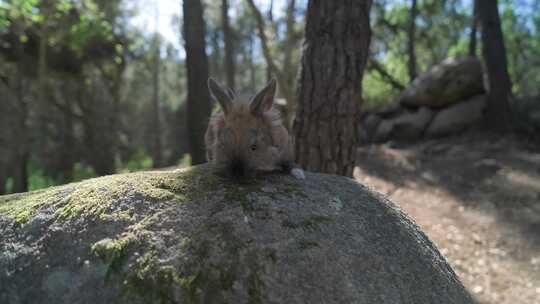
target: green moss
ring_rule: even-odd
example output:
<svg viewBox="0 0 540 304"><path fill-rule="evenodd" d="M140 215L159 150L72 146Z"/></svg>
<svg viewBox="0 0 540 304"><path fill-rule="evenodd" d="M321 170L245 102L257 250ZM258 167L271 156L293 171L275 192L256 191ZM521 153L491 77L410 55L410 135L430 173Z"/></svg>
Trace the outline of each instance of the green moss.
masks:
<svg viewBox="0 0 540 304"><path fill-rule="evenodd" d="M290 220L291 219L286 219L282 221L282 226L291 229L296 229L301 228L307 231L314 231L320 229L322 224L327 224L333 222L333 219L330 217L322 215L316 215L301 221L297 223Z"/></svg>
<svg viewBox="0 0 540 304"><path fill-rule="evenodd" d="M35 212L35 210L44 204L58 202L61 198L63 193L67 191L68 186L63 186L61 187L57 187L46 190L41 190L25 193L2 196L0 198L0 214L14 219L19 224L24 224Z"/></svg>
<svg viewBox="0 0 540 304"><path fill-rule="evenodd" d="M249 197L250 194L260 191L260 183L256 180L251 180L239 185L236 182L226 181L223 184L225 188L225 193L224 197L226 201L233 203L239 203L246 214L252 214L255 210L252 200Z"/></svg>
<svg viewBox="0 0 540 304"><path fill-rule="evenodd" d="M204 196L216 189L222 182L221 178L213 173L209 166L199 166L175 171L153 172L144 172L114 175L91 179L85 181L28 193L4 196L0 197L0 214L14 219L17 223L24 224L34 215L36 210L45 205L50 205L56 207L55 215L60 218L84 217L89 218L100 218L106 220L111 218L128 220L132 216L128 213L109 214L107 211L114 200L125 196L129 193L138 194L155 201L168 201L185 202Z"/></svg>
<svg viewBox="0 0 540 304"><path fill-rule="evenodd" d="M294 197L294 195L305 198L307 197L300 186L294 181L292 182L283 184L278 188L279 192L290 196L293 195Z"/></svg>
<svg viewBox="0 0 540 304"><path fill-rule="evenodd" d="M309 240L301 240L299 243L299 248L302 250L306 250L314 248L316 248L320 247L319 243L317 241Z"/></svg>
<svg viewBox="0 0 540 304"><path fill-rule="evenodd" d="M105 263L108 265L106 276L106 280L110 279L110 278L114 273L118 273L122 268L127 258L127 248L134 239L131 235L125 235L120 238L116 239L111 239L107 238L96 243L92 246L91 251L97 256Z"/></svg>

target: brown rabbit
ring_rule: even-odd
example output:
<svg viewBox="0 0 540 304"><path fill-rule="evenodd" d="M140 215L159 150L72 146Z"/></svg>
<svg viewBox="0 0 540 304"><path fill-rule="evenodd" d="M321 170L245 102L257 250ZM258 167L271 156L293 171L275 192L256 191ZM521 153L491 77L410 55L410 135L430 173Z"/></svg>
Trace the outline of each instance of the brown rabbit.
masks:
<svg viewBox="0 0 540 304"><path fill-rule="evenodd" d="M302 169L294 168L292 141L286 129L283 125L278 111L273 108L274 98L276 91L276 80L272 80L248 102L237 100L235 94L229 89L222 88L217 82L210 78L208 84L211 95L220 105L222 110L211 117L209 125L205 135L205 141L208 161L222 167L230 175L234 177L253 177L258 172L280 170L288 172L303 180L304 176Z"/></svg>

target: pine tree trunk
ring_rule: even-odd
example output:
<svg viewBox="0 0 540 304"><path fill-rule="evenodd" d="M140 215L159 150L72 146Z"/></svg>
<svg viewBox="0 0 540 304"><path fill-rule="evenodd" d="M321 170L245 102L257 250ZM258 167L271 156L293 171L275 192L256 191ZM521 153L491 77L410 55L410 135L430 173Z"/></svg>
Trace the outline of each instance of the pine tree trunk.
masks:
<svg viewBox="0 0 540 304"><path fill-rule="evenodd" d="M479 20L478 11L478 0L473 0L473 15L472 19L470 35L469 40L469 52L468 50L469 56L477 57L476 56L477 34L478 18Z"/></svg>
<svg viewBox="0 0 540 304"><path fill-rule="evenodd" d="M28 191L28 164L30 156L29 147L30 146L29 137L28 117L29 113L28 104L24 97L24 91L25 89L23 79L23 72L19 69L17 77L17 82L16 95L19 114L17 121L17 126L14 130L15 134L14 138L16 142L15 144L17 148L14 159L12 175L13 179L13 192L18 193Z"/></svg>
<svg viewBox="0 0 540 304"><path fill-rule="evenodd" d="M152 121L153 127L152 126L153 137L152 150L153 168L159 168L163 165L162 152L162 140L161 142L162 135L160 117L160 72L160 43L159 38L157 32L155 35L155 52L153 72L153 98L152 107L153 117Z"/></svg>
<svg viewBox="0 0 540 304"><path fill-rule="evenodd" d="M412 0L410 11L410 22L408 32L408 56L409 58L408 65L409 81L412 82L417 76L417 68L415 48L416 30L417 0Z"/></svg>
<svg viewBox="0 0 540 304"><path fill-rule="evenodd" d="M267 14L269 23L271 27L274 25L274 16L273 12L274 4L274 0L270 0L270 1ZM272 70L272 68L268 65L267 64L266 71L266 81L269 82L274 76Z"/></svg>
<svg viewBox="0 0 540 304"><path fill-rule="evenodd" d="M206 162L204 140L204 136L211 111L211 106L209 93L207 88L208 70L208 60L205 49L205 31L203 17L203 8L200 0L183 0L184 26L184 35L186 55L187 81L188 94L187 101L187 126L189 135L190 152L193 166L194 165Z"/></svg>
<svg viewBox="0 0 540 304"><path fill-rule="evenodd" d="M488 102L486 114L486 121L493 130L502 131L506 130L510 127L511 117L509 102L511 98L511 82L507 67L507 60L497 3L499 1L479 1L478 5L482 28L482 33L483 55L487 73L489 86L488 91Z"/></svg>
<svg viewBox="0 0 540 304"><path fill-rule="evenodd" d="M6 190L7 174L7 166L3 165L5 164L0 163L0 195L2 195L6 194Z"/></svg>
<svg viewBox="0 0 540 304"><path fill-rule="evenodd" d="M232 30L230 24L228 11L229 9L228 0L222 0L222 25L224 38L225 60L225 71L227 83L228 87L235 91L235 69L234 42Z"/></svg>
<svg viewBox="0 0 540 304"><path fill-rule="evenodd" d="M74 123L74 119L72 109L72 102L70 96L67 97L69 98L65 98L65 106L66 108L63 112L63 121L64 127L62 131L62 144L63 146L60 152L62 156L61 161L62 179L64 183L72 182L73 178L73 174L75 159L74 160L75 152L75 144Z"/></svg>
<svg viewBox="0 0 540 304"><path fill-rule="evenodd" d="M294 126L296 154L296 162L308 170L312 171L351 176L355 165L358 136L357 126L359 121L362 90L361 83L368 56L371 33L369 21L370 0L347 1L343 0L328 1L324 0L311 0L308 5L306 27L306 33L298 93L298 108Z"/></svg>

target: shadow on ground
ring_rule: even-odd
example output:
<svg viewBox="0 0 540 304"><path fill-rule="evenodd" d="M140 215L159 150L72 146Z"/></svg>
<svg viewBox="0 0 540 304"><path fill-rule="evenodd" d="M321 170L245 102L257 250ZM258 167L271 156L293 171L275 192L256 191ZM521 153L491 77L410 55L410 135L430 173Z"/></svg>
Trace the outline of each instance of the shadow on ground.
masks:
<svg viewBox="0 0 540 304"><path fill-rule="evenodd" d="M395 144L364 146L359 151L358 167L362 173L383 179L395 185L395 190L413 183L425 187L431 187L445 190L464 206L494 213L500 223L518 227L522 234L522 237L540 248L540 145L531 143L514 135L503 136L481 132L472 132L468 134L414 144L399 146Z"/></svg>

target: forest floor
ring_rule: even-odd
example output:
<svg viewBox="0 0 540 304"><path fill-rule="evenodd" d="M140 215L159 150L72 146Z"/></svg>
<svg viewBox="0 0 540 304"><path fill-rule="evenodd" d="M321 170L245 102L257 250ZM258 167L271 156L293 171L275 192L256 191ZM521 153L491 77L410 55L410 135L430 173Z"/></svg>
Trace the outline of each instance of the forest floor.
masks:
<svg viewBox="0 0 540 304"><path fill-rule="evenodd" d="M395 147L391 144L366 146L359 150L359 166L355 173L356 179L384 194L409 214L438 247L460 277L471 294L481 303L496 303L523 304L540 303L540 146L514 136L503 137L479 132L472 132L466 135L428 141L407 146Z"/></svg>

